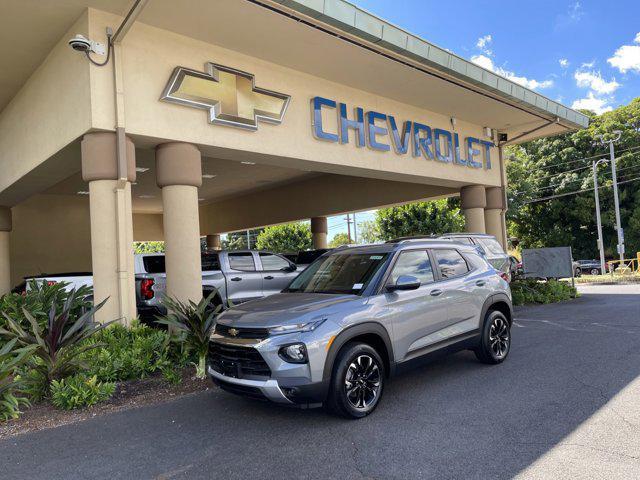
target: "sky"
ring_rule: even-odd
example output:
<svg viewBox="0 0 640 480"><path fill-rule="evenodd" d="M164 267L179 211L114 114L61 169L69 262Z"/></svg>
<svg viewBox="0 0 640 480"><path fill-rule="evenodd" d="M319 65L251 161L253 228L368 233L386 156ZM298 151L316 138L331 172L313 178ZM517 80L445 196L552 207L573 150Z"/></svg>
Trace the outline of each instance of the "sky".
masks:
<svg viewBox="0 0 640 480"><path fill-rule="evenodd" d="M640 95L640 0L631 1L601 0L489 1L458 0L444 3L421 0L351 0L356 5L422 38L566 105L578 109L588 109L601 113L629 102ZM347 230L345 216L329 217L329 238ZM373 212L357 213L357 223L374 218Z"/></svg>

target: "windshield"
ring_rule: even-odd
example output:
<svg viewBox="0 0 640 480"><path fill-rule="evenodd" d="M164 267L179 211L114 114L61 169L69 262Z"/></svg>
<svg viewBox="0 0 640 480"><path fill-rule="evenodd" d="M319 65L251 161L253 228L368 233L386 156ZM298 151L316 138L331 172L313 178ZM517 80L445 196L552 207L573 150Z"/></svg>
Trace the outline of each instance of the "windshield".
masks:
<svg viewBox="0 0 640 480"><path fill-rule="evenodd" d="M382 266L389 253L372 254L368 253L353 253L346 252L332 254L318 260L299 275L284 292L293 292L339 294L359 294L364 290L375 274Z"/></svg>

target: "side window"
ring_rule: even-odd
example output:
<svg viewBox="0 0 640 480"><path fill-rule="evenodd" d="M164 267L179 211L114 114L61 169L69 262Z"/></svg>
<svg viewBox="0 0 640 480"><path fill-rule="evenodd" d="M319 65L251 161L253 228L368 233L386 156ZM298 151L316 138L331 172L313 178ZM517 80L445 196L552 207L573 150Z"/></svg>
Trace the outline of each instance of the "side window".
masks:
<svg viewBox="0 0 640 480"><path fill-rule="evenodd" d="M232 253L229 253L228 256L231 269L242 271L255 271L256 269L255 264L252 253L248 252L236 252Z"/></svg>
<svg viewBox="0 0 640 480"><path fill-rule="evenodd" d="M462 243L473 245L474 244L470 237L457 237L453 240Z"/></svg>
<svg viewBox="0 0 640 480"><path fill-rule="evenodd" d="M416 277L423 285L434 281L433 269L428 255L426 251L417 251L406 251L401 253L394 267L390 276L390 283L395 284L398 278L403 275L408 275Z"/></svg>
<svg viewBox="0 0 640 480"><path fill-rule="evenodd" d="M498 241L493 238L487 237L478 237L477 240L479 244L483 246L485 250L493 254L498 255L505 255L501 245Z"/></svg>
<svg viewBox="0 0 640 480"><path fill-rule="evenodd" d="M259 253L262 264L263 270L267 271L268 270L270 271L281 270L289 267L290 264L284 259L280 256L268 253Z"/></svg>
<svg viewBox="0 0 640 480"><path fill-rule="evenodd" d="M217 254L203 254L201 259L202 265L202 271L213 271L220 270L221 268L219 263L219 259Z"/></svg>
<svg viewBox="0 0 640 480"><path fill-rule="evenodd" d="M457 250L449 249L437 249L433 251L434 255L439 267L442 278L445 279L455 277L467 273L469 270L467 263Z"/></svg>

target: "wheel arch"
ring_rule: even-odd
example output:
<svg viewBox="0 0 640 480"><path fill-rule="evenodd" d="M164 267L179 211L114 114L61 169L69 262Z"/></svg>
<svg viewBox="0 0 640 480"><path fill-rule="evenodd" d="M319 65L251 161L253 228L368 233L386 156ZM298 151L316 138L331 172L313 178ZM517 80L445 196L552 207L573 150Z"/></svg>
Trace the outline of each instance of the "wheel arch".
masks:
<svg viewBox="0 0 640 480"><path fill-rule="evenodd" d="M481 322L484 322L486 316L489 311L499 311L504 314L508 321L510 326L513 324L513 313L512 304L508 296L503 293L498 293L489 297L484 303L481 318Z"/></svg>
<svg viewBox="0 0 640 480"><path fill-rule="evenodd" d="M335 360L339 352L347 343L355 341L360 341L369 345L378 351L384 362L387 376L392 376L395 366L392 343L388 331L382 324L375 322L366 322L348 327L335 337L328 352L323 371L323 381L327 381L331 379Z"/></svg>

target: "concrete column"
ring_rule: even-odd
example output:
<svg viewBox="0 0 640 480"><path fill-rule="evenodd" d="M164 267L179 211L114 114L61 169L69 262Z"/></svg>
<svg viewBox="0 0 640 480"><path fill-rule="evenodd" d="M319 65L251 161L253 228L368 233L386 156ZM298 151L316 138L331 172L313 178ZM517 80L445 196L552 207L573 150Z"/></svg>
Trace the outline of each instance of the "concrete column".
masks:
<svg viewBox="0 0 640 480"><path fill-rule="evenodd" d="M503 230L503 225L502 216L505 209L505 198L503 189L500 187L491 187L486 189L485 223L486 229L486 233L494 235L506 251L507 246L504 243L505 233Z"/></svg>
<svg viewBox="0 0 640 480"><path fill-rule="evenodd" d="M207 235L206 238L206 244L208 249L213 250L221 250L221 236L218 234L213 234L211 235Z"/></svg>
<svg viewBox="0 0 640 480"><path fill-rule="evenodd" d="M328 248L327 236L328 232L327 217L315 217L311 219L311 228L313 248L316 249L324 249Z"/></svg>
<svg viewBox="0 0 640 480"><path fill-rule="evenodd" d="M108 298L106 303L96 314L96 319L101 322L119 319L126 324L136 317L135 278L132 242L133 237L131 197L131 182L135 181L135 147L131 139L126 139L126 153L127 169L120 180L118 175L116 135L110 132L85 134L81 143L83 180L89 182L91 241L94 300L96 304Z"/></svg>
<svg viewBox="0 0 640 480"><path fill-rule="evenodd" d="M196 146L190 144L174 142L160 145L156 151L157 184L162 190L164 235L165 239L165 257L167 280L167 295L183 302L191 300L197 303L202 297L202 289L198 189L202 183L201 155Z"/></svg>
<svg viewBox="0 0 640 480"><path fill-rule="evenodd" d="M12 229L12 216L10 208L0 206L0 296L9 293L11 289L10 249L10 232Z"/></svg>
<svg viewBox="0 0 640 480"><path fill-rule="evenodd" d="M461 200L461 207L466 221L465 231L471 233L485 233L485 220L484 209L486 205L486 201L485 186L474 185L462 187L460 192Z"/></svg>

